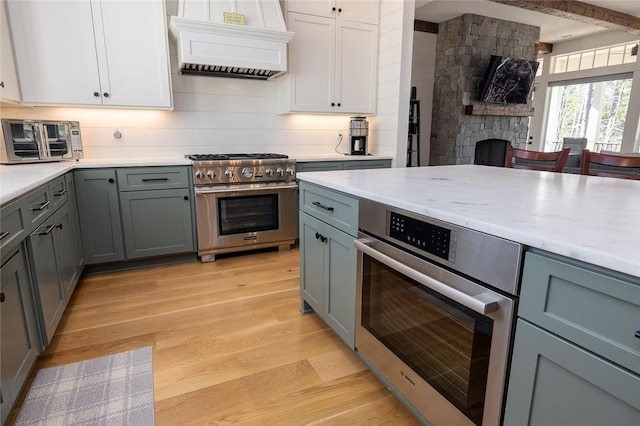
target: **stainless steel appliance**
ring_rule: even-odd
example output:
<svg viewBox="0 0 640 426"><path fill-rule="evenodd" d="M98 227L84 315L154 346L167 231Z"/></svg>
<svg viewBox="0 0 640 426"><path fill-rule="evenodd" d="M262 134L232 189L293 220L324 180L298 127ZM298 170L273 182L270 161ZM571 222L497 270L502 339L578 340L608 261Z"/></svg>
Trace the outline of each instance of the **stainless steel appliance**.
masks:
<svg viewBox="0 0 640 426"><path fill-rule="evenodd" d="M277 246L282 250L289 249L297 237L298 219L297 209L298 187L295 177L295 160L289 159L286 155L266 153L267 154L233 154L191 155L187 156L193 163L198 244L198 254L203 262L214 261L217 254Z"/></svg>
<svg viewBox="0 0 640 426"><path fill-rule="evenodd" d="M523 250L520 244L367 200L360 200L359 239L355 241L358 252L358 266L356 332L356 347L362 357L410 408L418 416L436 425L499 425L501 421L504 392L517 296L518 279Z"/></svg>
<svg viewBox="0 0 640 426"><path fill-rule="evenodd" d="M0 161L6 164L29 163L51 161L74 160L83 158L82 144L79 123L75 121L1 119L4 143L0 152Z"/></svg>
<svg viewBox="0 0 640 426"><path fill-rule="evenodd" d="M360 116L351 117L350 126L350 155L367 155L368 124L366 117Z"/></svg>

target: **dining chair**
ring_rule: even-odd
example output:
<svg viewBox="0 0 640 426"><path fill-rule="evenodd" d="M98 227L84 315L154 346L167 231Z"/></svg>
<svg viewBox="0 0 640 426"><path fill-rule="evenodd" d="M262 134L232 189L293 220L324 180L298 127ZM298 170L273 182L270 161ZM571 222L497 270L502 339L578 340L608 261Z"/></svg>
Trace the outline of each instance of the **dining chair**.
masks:
<svg viewBox="0 0 640 426"><path fill-rule="evenodd" d="M608 153L596 153L584 148L581 158L581 175L586 175L610 177L628 179L640 180L640 156ZM592 165L598 165L593 168Z"/></svg>
<svg viewBox="0 0 640 426"><path fill-rule="evenodd" d="M526 150L515 148L508 146L505 163L505 167L512 168L547 171L562 172L570 152L570 148L565 148L560 151L548 152ZM516 161L513 161L515 157Z"/></svg>

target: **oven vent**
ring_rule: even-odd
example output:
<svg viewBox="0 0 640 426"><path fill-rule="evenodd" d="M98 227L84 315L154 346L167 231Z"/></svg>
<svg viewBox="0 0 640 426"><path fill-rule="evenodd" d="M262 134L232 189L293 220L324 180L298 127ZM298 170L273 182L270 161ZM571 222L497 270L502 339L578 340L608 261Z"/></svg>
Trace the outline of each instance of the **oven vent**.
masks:
<svg viewBox="0 0 640 426"><path fill-rule="evenodd" d="M184 74L268 80L287 71L287 44L294 34L287 31L281 9L279 0L178 0L178 15L170 17L169 25L170 33L176 41L178 69Z"/></svg>
<svg viewBox="0 0 640 426"><path fill-rule="evenodd" d="M187 75L193 75L210 76L234 78L240 78L260 80L265 80L280 73L279 71L267 70L251 68L244 68L206 65L196 64L184 64L181 73Z"/></svg>

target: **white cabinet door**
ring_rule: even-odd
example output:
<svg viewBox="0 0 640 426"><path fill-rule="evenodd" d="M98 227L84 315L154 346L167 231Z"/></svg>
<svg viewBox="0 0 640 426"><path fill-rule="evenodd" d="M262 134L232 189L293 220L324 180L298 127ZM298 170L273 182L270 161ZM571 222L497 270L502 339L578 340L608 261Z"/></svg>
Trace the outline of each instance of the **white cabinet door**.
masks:
<svg viewBox="0 0 640 426"><path fill-rule="evenodd" d="M6 101L19 103L21 99L13 54L13 51L6 13L6 2L3 0L0 3L0 101Z"/></svg>
<svg viewBox="0 0 640 426"><path fill-rule="evenodd" d="M168 52L165 10L163 1L119 1L91 0L93 12L100 74L100 85L103 95L102 104L112 106L128 106L171 107L170 71L168 65Z"/></svg>
<svg viewBox="0 0 640 426"><path fill-rule="evenodd" d="M24 103L56 105L97 105L131 107L171 108L171 92L165 10L163 1L74 0L70 1L13 1L9 3L9 14L16 52L16 62Z"/></svg>
<svg viewBox="0 0 640 426"><path fill-rule="evenodd" d="M347 113L376 113L378 28L378 26L341 20L336 20L336 67L336 100L340 105L335 111Z"/></svg>
<svg viewBox="0 0 640 426"><path fill-rule="evenodd" d="M368 23L378 25L379 21L379 1L377 0L364 1L360 0L338 0L337 2L338 13L337 17L341 19L357 22Z"/></svg>
<svg viewBox="0 0 640 426"><path fill-rule="evenodd" d="M288 13L288 29L296 34L289 43L289 106L291 111L304 112L334 112L336 102L334 97L335 79L335 20L333 19L295 13Z"/></svg>
<svg viewBox="0 0 640 426"><path fill-rule="evenodd" d="M289 0L287 3L287 12L295 12L319 16L343 19L358 22L378 24L379 14L379 0Z"/></svg>
<svg viewBox="0 0 640 426"><path fill-rule="evenodd" d="M97 105L101 104L100 87L92 21L91 6L88 0L82 1L12 1L8 3L8 12L14 44L17 70L21 85L23 102L37 104L76 104Z"/></svg>

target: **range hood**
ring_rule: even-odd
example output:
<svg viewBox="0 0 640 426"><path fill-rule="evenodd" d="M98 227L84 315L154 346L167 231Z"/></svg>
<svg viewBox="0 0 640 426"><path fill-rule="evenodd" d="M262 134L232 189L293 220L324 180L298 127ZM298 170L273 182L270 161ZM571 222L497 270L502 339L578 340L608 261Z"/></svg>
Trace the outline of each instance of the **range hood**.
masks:
<svg viewBox="0 0 640 426"><path fill-rule="evenodd" d="M176 41L179 71L183 74L202 75L265 80L287 72L287 43L295 33L287 31L278 0L180 0L178 6L178 16L171 16L169 24L170 32Z"/></svg>

